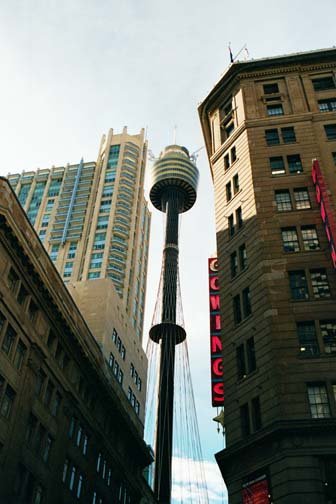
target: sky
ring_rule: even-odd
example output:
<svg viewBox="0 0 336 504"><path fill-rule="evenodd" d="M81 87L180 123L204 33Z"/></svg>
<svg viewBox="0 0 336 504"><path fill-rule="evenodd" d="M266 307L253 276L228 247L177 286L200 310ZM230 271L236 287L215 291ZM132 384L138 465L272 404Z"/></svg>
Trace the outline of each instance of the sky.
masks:
<svg viewBox="0 0 336 504"><path fill-rule="evenodd" d="M194 152L204 145L196 107L216 83L229 64L228 45L231 41L233 56L247 43L250 59L335 46L336 4L335 0L284 0L280 2L236 0L232 3L225 0L172 0L165 2L156 0L0 0L0 128L1 150L0 175L78 162L83 155L85 161L96 160L100 138L111 126L118 133L126 124L130 133L137 134L142 127L146 128L149 147L156 157L167 144L173 143L173 133L176 128L176 141ZM208 160L203 148L198 158L200 180L197 203L183 218L181 232L180 271L185 320L203 451L209 483L210 504L226 502L225 494L213 455L223 448L223 437L212 420L217 412L211 407L210 390L207 258L215 252L215 234L213 196ZM162 216L153 210L145 328L148 333L160 275L162 239Z"/></svg>

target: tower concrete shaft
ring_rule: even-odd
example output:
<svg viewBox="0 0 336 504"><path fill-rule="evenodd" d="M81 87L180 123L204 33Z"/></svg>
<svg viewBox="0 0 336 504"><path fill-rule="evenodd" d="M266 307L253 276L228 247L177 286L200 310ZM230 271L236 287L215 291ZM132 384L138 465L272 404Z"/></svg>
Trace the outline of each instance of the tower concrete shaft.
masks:
<svg viewBox="0 0 336 504"><path fill-rule="evenodd" d="M153 186L150 193L151 201L155 207L166 213L165 241L163 252L162 285L162 301L160 322L152 327L150 331L150 338L157 343L161 342L160 363L159 388L156 436L154 492L159 504L169 504L171 499L172 471L173 437L174 376L175 358L175 346L185 340L186 336L185 330L177 321L178 269L178 234L179 214L189 209L195 203L198 178L198 170L190 160L188 151L182 147L174 145L166 148L159 160L155 163L153 171Z"/></svg>

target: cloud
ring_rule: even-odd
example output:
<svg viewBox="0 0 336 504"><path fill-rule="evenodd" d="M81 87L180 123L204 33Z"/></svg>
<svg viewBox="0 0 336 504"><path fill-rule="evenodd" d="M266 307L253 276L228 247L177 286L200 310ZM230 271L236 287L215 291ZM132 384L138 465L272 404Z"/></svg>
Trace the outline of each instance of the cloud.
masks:
<svg viewBox="0 0 336 504"><path fill-rule="evenodd" d="M173 457L173 473L172 500L173 504L181 503L186 504L220 504L227 504L227 492L221 475L218 467L216 463L208 460L203 462L203 471L199 461L180 457Z"/></svg>

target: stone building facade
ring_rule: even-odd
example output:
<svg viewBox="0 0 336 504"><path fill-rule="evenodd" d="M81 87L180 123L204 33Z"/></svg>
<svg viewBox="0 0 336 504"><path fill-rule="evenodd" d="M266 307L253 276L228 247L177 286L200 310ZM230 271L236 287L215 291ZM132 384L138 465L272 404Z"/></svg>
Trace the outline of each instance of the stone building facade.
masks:
<svg viewBox="0 0 336 504"><path fill-rule="evenodd" d="M335 219L336 189L336 49L329 49L278 57L233 63L198 108L214 183L223 339L226 449L215 455L228 488L230 504L247 503L258 494L261 503L304 504L336 503L336 274L331 255L331 242L324 229ZM318 159L328 205L327 225L321 218L321 205L316 199L312 171L312 159Z"/></svg>

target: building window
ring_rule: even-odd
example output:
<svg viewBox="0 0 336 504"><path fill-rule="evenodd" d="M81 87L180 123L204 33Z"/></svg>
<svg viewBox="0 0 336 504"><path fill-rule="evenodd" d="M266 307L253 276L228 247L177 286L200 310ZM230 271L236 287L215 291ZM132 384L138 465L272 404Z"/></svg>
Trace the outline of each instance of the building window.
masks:
<svg viewBox="0 0 336 504"><path fill-rule="evenodd" d="M44 397L44 404L48 407L50 406L51 400L53 393L54 389L54 385L52 384L50 380L49 380L47 384L47 385Z"/></svg>
<svg viewBox="0 0 336 504"><path fill-rule="evenodd" d="M12 268L10 268L7 279L9 288L12 292L15 292L17 287L19 283L19 277L16 273Z"/></svg>
<svg viewBox="0 0 336 504"><path fill-rule="evenodd" d="M226 185L226 201L228 202L230 201L232 197L231 182L228 182Z"/></svg>
<svg viewBox="0 0 336 504"><path fill-rule="evenodd" d="M36 435L35 444L35 450L36 454L41 455L41 454L43 443L44 438L46 434L46 431L42 425L40 424L38 427Z"/></svg>
<svg viewBox="0 0 336 504"><path fill-rule="evenodd" d="M290 227L288 228L282 228L281 230L283 246L283 250L286 252L298 252L299 250L299 244L297 232L295 227Z"/></svg>
<svg viewBox="0 0 336 504"><path fill-rule="evenodd" d="M42 393L43 387L46 379L46 375L42 369L40 369L37 374L35 385L35 392L36 396L40 397Z"/></svg>
<svg viewBox="0 0 336 504"><path fill-rule="evenodd" d="M46 235L46 230L41 230L39 233L39 237L41 241L42 242L43 242Z"/></svg>
<svg viewBox="0 0 336 504"><path fill-rule="evenodd" d="M328 399L327 390L325 384L319 383L313 383L307 385L308 399L309 403L310 411L312 418L330 418L330 408Z"/></svg>
<svg viewBox="0 0 336 504"><path fill-rule="evenodd" d="M283 127L285 128L281 128L281 134L283 142L287 144L290 143L295 143L296 141L295 131L293 127Z"/></svg>
<svg viewBox="0 0 336 504"><path fill-rule="evenodd" d="M63 277L71 277L72 273L73 266L73 262L67 262L66 264L65 262Z"/></svg>
<svg viewBox="0 0 336 504"><path fill-rule="evenodd" d="M229 154L226 154L224 157L224 169L227 170L230 166L230 161Z"/></svg>
<svg viewBox="0 0 336 504"><path fill-rule="evenodd" d="M118 376L117 379L120 385L122 385L123 381L123 371L119 368Z"/></svg>
<svg viewBox="0 0 336 504"><path fill-rule="evenodd" d="M81 494L83 483L83 475L81 474L80 473L77 485L76 498L80 500Z"/></svg>
<svg viewBox="0 0 336 504"><path fill-rule="evenodd" d="M41 227L48 227L50 216L51 215L47 214L42 217ZM45 235L45 230L44 233Z"/></svg>
<svg viewBox="0 0 336 504"><path fill-rule="evenodd" d="M291 296L293 300L304 300L308 299L308 289L306 277L304 269L297 271L293 271L289 272L289 278L290 284Z"/></svg>
<svg viewBox="0 0 336 504"><path fill-rule="evenodd" d="M336 111L336 98L327 98L329 99L318 100L319 111L322 112Z"/></svg>
<svg viewBox="0 0 336 504"><path fill-rule="evenodd" d="M271 170L272 175L280 175L285 174L285 167L284 163L283 158L282 156L275 156L277 157L273 157L269 158Z"/></svg>
<svg viewBox="0 0 336 504"><path fill-rule="evenodd" d="M76 438L75 443L78 448L80 446L83 432L83 429L81 425L79 424L78 426Z"/></svg>
<svg viewBox="0 0 336 504"><path fill-rule="evenodd" d="M243 271L247 266L247 253L245 244L244 244L239 247L239 256L240 270Z"/></svg>
<svg viewBox="0 0 336 504"><path fill-rule="evenodd" d="M90 269L96 269L101 268L103 259L103 254L102 252L100 253L93 253L91 256L91 260L89 266Z"/></svg>
<svg viewBox="0 0 336 504"><path fill-rule="evenodd" d="M61 369L65 369L67 366L69 362L69 358L65 352L61 344L58 343L57 346L55 355L55 359Z"/></svg>
<svg viewBox="0 0 336 504"><path fill-rule="evenodd" d="M242 208L240 207L238 207L235 213L236 213L236 221L238 229L242 228L243 224L242 212Z"/></svg>
<svg viewBox="0 0 336 504"><path fill-rule="evenodd" d="M238 193L240 189L239 182L239 176L237 173L233 178L233 190L234 194L236 194Z"/></svg>
<svg viewBox="0 0 336 504"><path fill-rule="evenodd" d="M7 419L10 417L15 397L15 391L8 385L7 385L2 401L0 411L0 413L3 417Z"/></svg>
<svg viewBox="0 0 336 504"><path fill-rule="evenodd" d="M69 459L65 459L65 461L63 467L63 472L62 479L63 483L65 482L67 475L69 467Z"/></svg>
<svg viewBox="0 0 336 504"><path fill-rule="evenodd" d="M51 249L50 256L51 260L54 261L58 258L57 257L59 249L59 245L57 243L56 245L54 244Z"/></svg>
<svg viewBox="0 0 336 504"><path fill-rule="evenodd" d="M128 394L127 396L129 401L131 401L131 400L133 393L131 387L129 387L128 390Z"/></svg>
<svg viewBox="0 0 336 504"><path fill-rule="evenodd" d="M48 434L45 441L44 447L43 449L42 458L45 463L47 463L49 459L51 449L53 444L53 440L51 436Z"/></svg>
<svg viewBox="0 0 336 504"><path fill-rule="evenodd" d="M248 373L253 373L256 369L256 361L255 350L254 339L255 338L251 337L246 341L247 362Z"/></svg>
<svg viewBox="0 0 336 504"><path fill-rule="evenodd" d="M24 286L21 284L17 298L18 303L21 305L23 305L28 296L28 293Z"/></svg>
<svg viewBox="0 0 336 504"><path fill-rule="evenodd" d="M268 129L270 130L265 130L265 137L267 145L270 146L276 145L280 144L280 140L279 136L278 131L277 129Z"/></svg>
<svg viewBox="0 0 336 504"><path fill-rule="evenodd" d="M88 441L89 439L87 433L86 435L85 433L83 442L82 451L83 455L87 455L88 445Z"/></svg>
<svg viewBox="0 0 336 504"><path fill-rule="evenodd" d="M75 258L77 247L77 242L70 242L68 253L67 259L71 259Z"/></svg>
<svg viewBox="0 0 336 504"><path fill-rule="evenodd" d="M256 431L260 430L262 426L261 412L260 403L259 397L256 397L252 399L251 406L252 420L253 430Z"/></svg>
<svg viewBox="0 0 336 504"><path fill-rule="evenodd" d="M98 217L97 224L97 229L107 229L109 220L108 216L100 216L102 217Z"/></svg>
<svg viewBox="0 0 336 504"><path fill-rule="evenodd" d="M31 444L33 440L35 433L37 425L37 421L36 417L32 414L30 414L25 434L25 440L27 444Z"/></svg>
<svg viewBox="0 0 336 504"><path fill-rule="evenodd" d="M41 504L43 500L43 489L41 485L39 483L35 488L32 503L33 504Z"/></svg>
<svg viewBox="0 0 336 504"><path fill-rule="evenodd" d="M294 194L295 206L297 210L307 209L311 208L311 207L308 190L305 188L296 188L298 189L294 189Z"/></svg>
<svg viewBox="0 0 336 504"><path fill-rule="evenodd" d="M61 402L62 399L60 393L58 392L56 392L51 406L51 411L52 415L56 417L58 415L59 409Z"/></svg>
<svg viewBox="0 0 336 504"><path fill-rule="evenodd" d="M279 88L277 83L272 83L268 84L264 84L263 87L264 94L272 94L279 93Z"/></svg>
<svg viewBox="0 0 336 504"><path fill-rule="evenodd" d="M312 284L313 294L315 298L329 298L331 294L327 276L325 269L315 269L310 271L311 280Z"/></svg>
<svg viewBox="0 0 336 504"><path fill-rule="evenodd" d="M331 77L323 77L312 79L313 86L315 91L321 91L335 88L335 83L333 77L329 76Z"/></svg>
<svg viewBox="0 0 336 504"><path fill-rule="evenodd" d="M16 333L10 324L9 325L8 323L6 332L3 341L2 345L2 349L8 356L10 353L14 342L16 337Z"/></svg>
<svg viewBox="0 0 336 504"><path fill-rule="evenodd" d="M301 173L303 170L303 168L300 156L301 155L295 154L291 155L289 155L287 156L287 160L289 171L289 173L293 174L297 173Z"/></svg>
<svg viewBox="0 0 336 504"><path fill-rule="evenodd" d="M231 274L231 278L233 278L236 276L238 269L238 264L237 253L235 252L233 252L230 257Z"/></svg>
<svg viewBox="0 0 336 504"><path fill-rule="evenodd" d="M233 119L229 120L224 126L225 136L225 139L229 138L229 136L233 133L235 126L234 128L234 123Z"/></svg>
<svg viewBox="0 0 336 504"><path fill-rule="evenodd" d="M95 250L100 249L104 249L105 245L106 233L96 233L94 240L93 249Z"/></svg>
<svg viewBox="0 0 336 504"><path fill-rule="evenodd" d="M233 146L230 151L231 163L232 164L236 161L237 157L236 152L236 148L237 147Z"/></svg>
<svg viewBox="0 0 336 504"><path fill-rule="evenodd" d="M240 323L242 319L241 308L240 299L240 295L236 295L233 299L233 306L234 322L235 324L239 324Z"/></svg>
<svg viewBox="0 0 336 504"><path fill-rule="evenodd" d="M292 205L289 190L278 190L276 191L275 192L275 197L277 209L279 211L291 211L292 209Z"/></svg>
<svg viewBox="0 0 336 504"><path fill-rule="evenodd" d="M248 317L251 313L252 312L251 308L250 293L249 286L242 291L243 312L244 318Z"/></svg>
<svg viewBox="0 0 336 504"><path fill-rule="evenodd" d="M330 320L322 320L319 322L321 334L323 340L324 348L325 353L336 353L336 319Z"/></svg>
<svg viewBox="0 0 336 504"><path fill-rule="evenodd" d="M1 395L3 391L5 383L5 382L4 378L0 375L0 401L1 399Z"/></svg>
<svg viewBox="0 0 336 504"><path fill-rule="evenodd" d="M100 277L100 272L90 272L88 273L88 277L89 281L91 279L95 279Z"/></svg>
<svg viewBox="0 0 336 504"><path fill-rule="evenodd" d="M34 322L36 320L38 312L38 308L35 302L31 298L28 308L28 316L31 321L32 322Z"/></svg>
<svg viewBox="0 0 336 504"><path fill-rule="evenodd" d="M114 362L113 374L117 377L119 373L119 365L117 361Z"/></svg>
<svg viewBox="0 0 336 504"><path fill-rule="evenodd" d="M242 344L236 348L237 373L238 375L238 380L240 380L246 377L246 369L245 358L244 345Z"/></svg>
<svg viewBox="0 0 336 504"><path fill-rule="evenodd" d="M249 412L249 408L248 403L246 403L240 407L240 414L241 426L242 436L245 437L249 435L250 433L250 427Z"/></svg>
<svg viewBox="0 0 336 504"><path fill-rule="evenodd" d="M336 124L330 124L328 125L324 125L326 135L328 140L336 140Z"/></svg>
<svg viewBox="0 0 336 504"><path fill-rule="evenodd" d="M42 447L44 438L46 434L46 431L43 425L39 424L38 428L36 433L34 446L35 452L37 455L41 455Z"/></svg>
<svg viewBox="0 0 336 504"><path fill-rule="evenodd" d="M74 466L72 466L70 475L69 488L72 491L74 487L75 480L76 474L76 467Z"/></svg>
<svg viewBox="0 0 336 504"><path fill-rule="evenodd" d="M284 113L282 104L269 104L271 105L267 105L267 115L270 116L276 116L283 115Z"/></svg>
<svg viewBox="0 0 336 504"><path fill-rule="evenodd" d="M232 213L228 218L228 223L229 237L231 237L233 236L235 231L234 222L234 217Z"/></svg>
<svg viewBox="0 0 336 504"><path fill-rule="evenodd" d="M306 226L301 226L301 231L304 249L305 250L316 250L320 249L319 241L318 238L316 228L314 225L304 225Z"/></svg>
<svg viewBox="0 0 336 504"><path fill-rule="evenodd" d="M17 370L20 371L24 360L27 349L26 347L20 339L17 345L14 357L14 365Z"/></svg>
<svg viewBox="0 0 336 504"><path fill-rule="evenodd" d="M0 334L2 330L2 328L3 328L6 321L6 319L4 315L3 315L1 311L0 312Z"/></svg>
<svg viewBox="0 0 336 504"><path fill-rule="evenodd" d="M301 356L302 355L306 357L317 356L319 355L319 348L316 333L315 325L314 321L305 321L303 322L297 322L297 334L300 347Z"/></svg>

